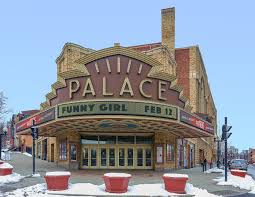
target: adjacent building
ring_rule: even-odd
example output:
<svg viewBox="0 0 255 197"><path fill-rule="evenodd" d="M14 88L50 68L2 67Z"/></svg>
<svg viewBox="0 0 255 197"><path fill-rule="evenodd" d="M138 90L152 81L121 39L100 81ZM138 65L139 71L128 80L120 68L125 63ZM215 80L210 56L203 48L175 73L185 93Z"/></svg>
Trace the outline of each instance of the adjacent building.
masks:
<svg viewBox="0 0 255 197"><path fill-rule="evenodd" d="M251 164L255 163L255 148L250 148L249 151L248 158L248 162Z"/></svg>
<svg viewBox="0 0 255 197"><path fill-rule="evenodd" d="M180 168L190 168L201 163L205 158L210 162L216 160L215 137L217 114L201 53L198 46L191 46L180 48L175 48L175 8L161 10L162 18L162 37L161 42L141 45L124 47L117 43L111 47L99 50L90 49L71 43L66 43L56 61L57 65L57 80L52 86L52 91L46 95L46 101L41 104L40 112L16 123L16 133L21 136L29 134L33 120L39 129L39 137L37 141L36 154L39 158L55 162L59 165L71 169L149 169L160 170Z"/></svg>

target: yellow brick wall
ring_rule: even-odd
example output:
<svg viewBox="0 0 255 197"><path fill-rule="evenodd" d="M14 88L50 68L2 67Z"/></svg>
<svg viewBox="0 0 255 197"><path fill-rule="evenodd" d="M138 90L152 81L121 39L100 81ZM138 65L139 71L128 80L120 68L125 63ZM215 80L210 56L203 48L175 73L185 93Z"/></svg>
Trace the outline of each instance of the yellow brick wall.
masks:
<svg viewBox="0 0 255 197"><path fill-rule="evenodd" d="M177 158L177 153L176 138L175 136L169 133L164 133L156 132L154 138L155 136L154 142L155 140L154 153L154 168L155 170L172 169L176 168ZM166 145L169 144L173 144L174 146L175 154L174 158L176 159L173 161L166 161L167 157L166 156ZM157 161L156 148L157 145L163 145L163 163L161 164L157 164L156 161Z"/></svg>
<svg viewBox="0 0 255 197"><path fill-rule="evenodd" d="M80 143L80 135L78 132L72 131L68 131L70 132L65 132L60 135L56 138L57 149L56 154L57 160L57 164L60 166L62 166L68 169L78 169L80 165L81 146ZM60 150L60 142L63 140L67 140L67 160L59 160ZM77 161L70 161L70 144L76 144L77 150Z"/></svg>

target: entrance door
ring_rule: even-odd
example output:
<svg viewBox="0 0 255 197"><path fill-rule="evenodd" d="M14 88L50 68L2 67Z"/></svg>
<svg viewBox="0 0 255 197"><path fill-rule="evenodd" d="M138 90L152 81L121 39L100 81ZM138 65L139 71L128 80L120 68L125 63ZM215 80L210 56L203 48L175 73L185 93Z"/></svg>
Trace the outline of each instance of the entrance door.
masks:
<svg viewBox="0 0 255 197"><path fill-rule="evenodd" d="M51 162L54 162L54 144L51 144Z"/></svg>
<svg viewBox="0 0 255 197"><path fill-rule="evenodd" d="M140 145L138 146L125 144L127 145L84 145L82 148L82 153L81 168L85 168L85 169L89 168L112 169L152 169L152 145Z"/></svg>
<svg viewBox="0 0 255 197"><path fill-rule="evenodd" d="M153 147L144 145L140 145L136 147L136 164L135 168L138 169L151 169L152 167L152 148Z"/></svg>

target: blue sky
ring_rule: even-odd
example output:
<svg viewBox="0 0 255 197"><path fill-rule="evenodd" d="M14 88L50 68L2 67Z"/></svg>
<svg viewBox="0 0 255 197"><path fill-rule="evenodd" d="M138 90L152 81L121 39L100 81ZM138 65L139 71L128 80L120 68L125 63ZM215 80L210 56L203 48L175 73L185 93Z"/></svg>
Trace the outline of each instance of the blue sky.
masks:
<svg viewBox="0 0 255 197"><path fill-rule="evenodd" d="M89 48L98 49L109 47L118 41L124 46L135 45L161 41L161 32L160 9L175 6L176 10L176 47L182 47L194 45L199 45L201 50L218 112L218 121L223 123L224 116L229 116L229 123L233 126L231 140L231 144L236 146L240 149L246 149L255 145L254 123L255 115L255 87L255 67L254 63L255 29L254 21L255 17L255 1L251 0L238 1L226 0L203 1L205 0L187 1L175 0L169 1L165 0L157 1L135 0L121 1L115 0L101 1L97 0L89 1L67 1L63 0L49 1L12 1L1 1L0 6L0 90L3 90L8 98L8 107L16 113L22 110L37 108L45 100L45 96L50 90L51 84L56 81L56 67L55 60L66 42L73 42Z"/></svg>

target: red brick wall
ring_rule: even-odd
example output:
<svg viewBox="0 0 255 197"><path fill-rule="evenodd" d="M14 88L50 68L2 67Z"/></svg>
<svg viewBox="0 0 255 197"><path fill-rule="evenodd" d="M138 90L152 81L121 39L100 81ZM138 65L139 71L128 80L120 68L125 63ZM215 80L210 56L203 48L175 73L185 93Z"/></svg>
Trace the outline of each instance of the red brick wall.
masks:
<svg viewBox="0 0 255 197"><path fill-rule="evenodd" d="M135 50L140 52L145 51L152 50L150 49L156 48L162 45L160 44L162 43L151 43L153 44L148 44L133 46L128 47L131 48Z"/></svg>
<svg viewBox="0 0 255 197"><path fill-rule="evenodd" d="M189 53L189 49L176 49L175 52L175 57L177 64L177 82L182 88L183 86L184 92L184 96L188 98L189 98L190 92L189 74L189 60L190 62Z"/></svg>

